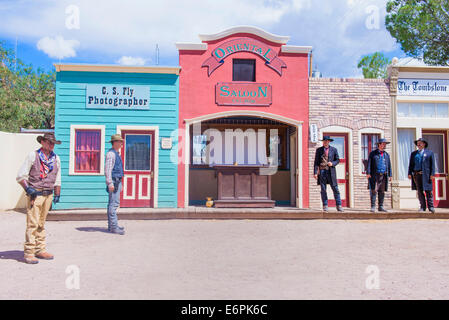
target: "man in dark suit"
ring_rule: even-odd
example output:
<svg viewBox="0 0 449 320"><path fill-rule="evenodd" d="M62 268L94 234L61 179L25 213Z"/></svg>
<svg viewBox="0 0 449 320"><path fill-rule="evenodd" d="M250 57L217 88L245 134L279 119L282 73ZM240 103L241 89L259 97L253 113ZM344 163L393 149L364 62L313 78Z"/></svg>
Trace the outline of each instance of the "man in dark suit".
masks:
<svg viewBox="0 0 449 320"><path fill-rule="evenodd" d="M371 208L371 212L375 212L376 200L376 195L378 195L378 210L381 212L387 212L383 205L384 205L385 192L388 191L388 183L392 178L391 162L389 154L385 151L386 145L390 143L386 139L382 138L377 141L377 149L372 151L369 155L367 168L368 188L370 190Z"/></svg>
<svg viewBox="0 0 449 320"><path fill-rule="evenodd" d="M417 190L420 206L420 212L425 212L426 208L426 199L427 201L427 208L433 213L435 213L433 198L433 180L435 176L435 160L434 153L430 150L427 149L428 143L425 139L421 138L415 141L415 144L419 149L411 153L408 171L408 177L412 182L412 190Z"/></svg>
<svg viewBox="0 0 449 320"><path fill-rule="evenodd" d="M330 184L334 194L338 211L343 212L340 194L338 187L337 177L335 168L340 162L337 148L330 146L330 142L335 141L329 136L324 136L322 140L324 145L316 150L314 165L314 177L317 181L317 184L321 186L321 197L323 205L323 211L328 212L327 184Z"/></svg>

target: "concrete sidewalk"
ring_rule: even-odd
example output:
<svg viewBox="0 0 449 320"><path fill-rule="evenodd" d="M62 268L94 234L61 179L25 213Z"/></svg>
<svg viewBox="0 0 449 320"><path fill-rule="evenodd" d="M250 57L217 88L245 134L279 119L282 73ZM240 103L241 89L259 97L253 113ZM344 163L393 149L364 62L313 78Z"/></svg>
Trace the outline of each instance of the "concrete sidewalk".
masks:
<svg viewBox="0 0 449 320"><path fill-rule="evenodd" d="M305 209L301 209L290 207L260 208L210 208L198 206L192 206L187 208L120 208L118 214L119 220L153 220L176 219L238 219L271 220L276 219L285 220L338 219L360 219L364 220L371 219L449 219L449 209L437 209L435 214L428 212L420 213L416 210L390 210L386 213L372 213L367 209L347 209L342 213L337 212L335 208L331 208L327 214L319 210ZM90 221L107 220L106 209L80 209L76 210L56 210L49 213L47 221ZM15 210L15 212L25 213L25 210Z"/></svg>

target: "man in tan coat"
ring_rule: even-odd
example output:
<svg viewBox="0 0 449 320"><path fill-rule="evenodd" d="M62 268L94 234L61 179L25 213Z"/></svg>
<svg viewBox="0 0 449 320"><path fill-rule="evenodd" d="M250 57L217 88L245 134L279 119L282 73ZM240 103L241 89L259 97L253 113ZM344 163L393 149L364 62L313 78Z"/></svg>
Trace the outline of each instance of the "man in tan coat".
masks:
<svg viewBox="0 0 449 320"><path fill-rule="evenodd" d="M54 203L58 203L60 198L61 178L60 170L61 166L60 159L53 151L55 144L61 144L61 141L57 141L53 133L45 133L44 136L38 136L37 140L42 146L39 150L31 152L25 160L17 175L16 181L23 187L27 195L27 223L24 250L24 258L26 263L31 264L37 264L39 259L51 260L55 257L46 251L45 230L44 225L53 200Z"/></svg>

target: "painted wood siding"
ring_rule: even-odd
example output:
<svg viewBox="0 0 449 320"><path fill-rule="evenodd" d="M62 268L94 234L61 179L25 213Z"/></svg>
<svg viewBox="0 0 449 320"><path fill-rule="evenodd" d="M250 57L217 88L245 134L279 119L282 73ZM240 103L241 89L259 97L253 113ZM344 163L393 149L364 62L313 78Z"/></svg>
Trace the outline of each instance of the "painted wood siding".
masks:
<svg viewBox="0 0 449 320"><path fill-rule="evenodd" d="M55 152L61 157L62 178L61 202L53 207L55 209L90 208L106 208L108 200L104 175L100 176L91 176L69 175L70 131L70 125L105 125L105 154L110 148L110 136L117 133L117 125L150 126L159 126L159 161L158 184L158 207L177 207L177 163L170 162L170 153L178 150L177 135L173 135L173 150L164 150L160 148L160 139L164 137L171 137L172 133L178 128L178 76L173 74L147 74L113 73L79 72L59 72L57 76L56 91L55 134L62 144L55 147ZM87 83L96 84L150 85L150 110L114 110L86 109L85 103L86 97L86 87Z"/></svg>

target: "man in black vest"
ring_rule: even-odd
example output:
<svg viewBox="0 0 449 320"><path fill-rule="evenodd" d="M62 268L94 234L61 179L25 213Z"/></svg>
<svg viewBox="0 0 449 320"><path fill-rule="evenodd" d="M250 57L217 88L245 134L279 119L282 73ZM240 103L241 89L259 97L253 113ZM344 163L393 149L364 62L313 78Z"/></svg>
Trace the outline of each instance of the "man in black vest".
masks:
<svg viewBox="0 0 449 320"><path fill-rule="evenodd" d="M338 150L330 145L330 142L335 141L329 136L324 136L322 140L324 145L316 150L314 165L314 177L317 181L317 184L321 186L321 197L323 205L323 211L328 212L327 184L331 185L336 202L338 212L343 212L341 197L339 192L335 165L339 164L340 160L339 159Z"/></svg>
<svg viewBox="0 0 449 320"><path fill-rule="evenodd" d="M433 199L433 180L435 176L435 157L433 152L427 149L428 143L425 139L421 138L415 141L415 144L419 149L411 153L408 171L408 178L412 180L412 190L417 190L420 206L420 212L425 212L426 208L426 199L428 210L435 214Z"/></svg>
<svg viewBox="0 0 449 320"><path fill-rule="evenodd" d="M389 212L384 207L385 192L388 191L388 183L392 178L391 162L389 154L385 151L386 145L390 143L386 139L382 138L377 141L377 149L372 151L369 155L367 169L367 178L369 179L368 188L370 190L371 208L371 212L375 212L376 199L376 195L378 195L378 210L381 212Z"/></svg>

